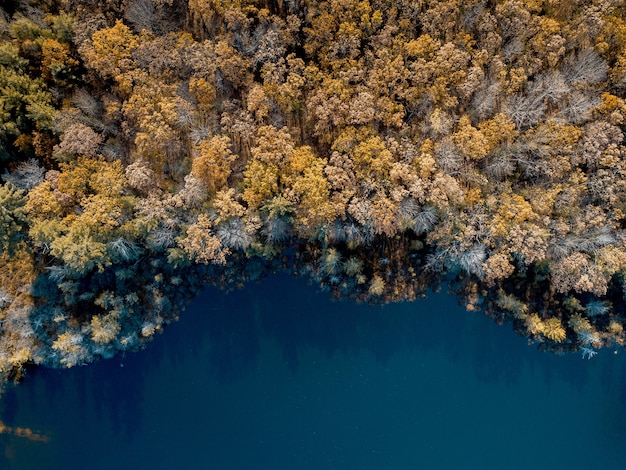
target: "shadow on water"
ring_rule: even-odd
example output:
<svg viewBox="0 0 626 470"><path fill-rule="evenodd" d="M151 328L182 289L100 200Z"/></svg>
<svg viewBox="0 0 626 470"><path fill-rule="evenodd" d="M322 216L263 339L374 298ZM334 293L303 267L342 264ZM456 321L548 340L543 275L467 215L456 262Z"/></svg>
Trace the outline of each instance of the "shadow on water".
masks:
<svg viewBox="0 0 626 470"><path fill-rule="evenodd" d="M219 390L227 390L226 395L216 395L211 399L226 402L246 392L238 391L239 384L250 388L251 377L259 383L271 379L258 374L268 374L268 343L277 350L280 364L272 365L273 369L285 369L293 379L282 378L283 387L297 387L294 383L321 372L311 367L312 356L347 375L352 370L381 375L391 383L377 383L372 393L390 396L394 381L409 380L384 371L400 370L400 374L426 374L414 387L425 389L423 397L417 396L413 400L448 403L450 415L458 405L459 427L463 428L464 405L490 407L481 397L472 397L472 386L463 382L472 382L476 391L493 383L501 395L510 392L520 401L531 400L535 393L549 394L564 385L583 397L587 385L595 380L626 409L626 369L621 351L616 357L606 348L592 361L582 361L579 355L559 356L540 352L512 332L510 326L497 326L481 313L465 312L450 295L430 293L426 300L382 306L359 305L349 301L334 301L301 280L282 274L228 294L209 287L181 315L181 321L166 328L143 352L125 354L93 365L66 370L33 369L23 385L8 390L0 402L0 419L8 426L25 426L50 434L51 443L28 443L15 436L0 435L0 469L58 468L48 462L63 462L66 468L106 468L105 461L80 467L98 453L96 441L116 443L118 453L128 452L128 464L142 462L135 453L152 442L154 419L150 395L152 389L183 404L188 400L198 409L198 430L206 427L199 402ZM626 437L625 410L603 409L601 396L595 412L606 413L605 423L613 439ZM156 408L167 422L178 420L177 402L166 402ZM258 419L270 419L248 403L233 415L259 413ZM428 397L429 374L439 374L432 398ZM323 380L338 380L332 372L317 385L321 397L325 392ZM71 459L64 454L69 434L73 434ZM526 420L525 411L520 408L518 420ZM194 427L194 416L188 418L188 426ZM269 393L261 385L258 394ZM459 391L445 389L448 383ZM350 409L350 395L344 408ZM217 424L220 415L211 415ZM83 436L75 432L89 429ZM351 388L349 376L344 385ZM401 365L408 360L415 366ZM434 370L445 366L444 372ZM404 468L390 465L384 468Z"/></svg>
<svg viewBox="0 0 626 470"><path fill-rule="evenodd" d="M168 332L168 353L172 358L183 357L190 350L197 355L206 341L211 346L206 366L223 381L235 380L256 367L262 339L270 339L279 346L286 364L293 374L298 371L301 350L315 349L329 358L338 353L349 354L368 352L383 364L392 357L408 350L449 349L450 354L456 354L453 345L461 334L463 325L450 315L458 306L443 294L437 296L437 304L427 299L411 303L378 306L358 304L348 300L334 301L301 280L295 280L285 275L278 275L268 281L249 286L244 290L223 294L210 289L200 295L182 321L192 323L189 331L181 329L179 334Z"/></svg>
<svg viewBox="0 0 626 470"><path fill-rule="evenodd" d="M212 347L207 366L223 380L233 380L255 368L261 338L270 339L280 347L285 362L293 373L297 373L301 351L313 348L330 357L338 353L347 354L367 352L383 365L395 356L418 351L424 352L437 350L454 363L472 368L478 379L489 382L504 382L511 386L517 384L525 367L539 370L545 381L562 380L575 387L583 386L588 378L588 361L582 361L579 354L557 355L537 351L536 346L514 333L510 325L499 326L493 323L480 312L467 312L447 293L429 293L428 298L412 302L380 306L360 304L347 300L330 300L325 293L285 275L278 275L272 280L224 295L218 293L219 306L212 302L213 290L203 293L191 310L193 328L202 334L171 341L172 348L183 347L188 342L200 344L206 339ZM604 379L608 382L617 381L613 370L607 368ZM614 351L606 348L600 354L609 355ZM174 357L185 352L173 350Z"/></svg>

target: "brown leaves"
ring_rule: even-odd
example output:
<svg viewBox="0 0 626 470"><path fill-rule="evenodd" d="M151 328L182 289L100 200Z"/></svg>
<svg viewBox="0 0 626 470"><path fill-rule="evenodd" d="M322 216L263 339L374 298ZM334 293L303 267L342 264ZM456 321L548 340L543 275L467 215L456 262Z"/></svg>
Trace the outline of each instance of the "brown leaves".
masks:
<svg viewBox="0 0 626 470"><path fill-rule="evenodd" d="M98 150L104 139L102 135L96 132L91 128L79 122L76 122L67 127L64 132L60 143L54 147L54 157L60 161L69 161L73 159L77 156L84 156L92 158L96 156Z"/></svg>
<svg viewBox="0 0 626 470"><path fill-rule="evenodd" d="M581 293L588 292L598 296L602 296L606 294L608 286L608 278L596 264L592 263L590 259L582 253L577 252L563 259L557 264L552 266L551 273L551 280L552 284L558 292L565 293L571 290Z"/></svg>
<svg viewBox="0 0 626 470"><path fill-rule="evenodd" d="M192 260L206 264L210 263L222 265L226 264L226 256L230 254L230 250L222 245L222 244L212 231L213 225L209 218L205 214L198 215L198 221L188 228L186 237L179 241L179 245L189 256Z"/></svg>

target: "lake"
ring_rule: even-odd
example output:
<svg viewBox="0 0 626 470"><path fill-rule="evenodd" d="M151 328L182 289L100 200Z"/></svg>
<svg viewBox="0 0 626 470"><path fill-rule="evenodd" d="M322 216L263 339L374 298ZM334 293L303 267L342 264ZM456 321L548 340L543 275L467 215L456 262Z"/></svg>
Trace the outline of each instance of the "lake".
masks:
<svg viewBox="0 0 626 470"><path fill-rule="evenodd" d="M182 313L180 322L169 326L143 350L69 370L31 370L23 383L8 390L0 402L0 419L8 426L29 428L47 437L47 443L10 435L0 435L0 468L9 470L50 469L274 469L530 469L624 469L626 458L626 350L602 349L592 360L583 360L580 354L556 355L541 352L513 332L510 325L498 326L481 313L464 311L447 293L429 293L428 298L416 302L374 306L332 300L301 279L278 275L229 294L209 287Z"/></svg>

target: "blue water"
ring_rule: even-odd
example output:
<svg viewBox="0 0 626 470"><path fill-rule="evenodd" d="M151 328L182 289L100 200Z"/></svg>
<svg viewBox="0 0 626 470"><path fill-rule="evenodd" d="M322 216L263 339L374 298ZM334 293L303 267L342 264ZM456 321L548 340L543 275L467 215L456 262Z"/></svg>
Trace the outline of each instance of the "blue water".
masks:
<svg viewBox="0 0 626 470"><path fill-rule="evenodd" d="M281 275L228 295L209 288L181 315L181 321L169 327L144 350L83 367L66 370L35 370L22 385L8 391L0 403L0 418L6 425L28 427L50 437L46 444L8 435L0 436L0 470L89 469L425 469L625 469L626 461L626 350L603 349L593 360L582 360L578 354L559 356L539 352L505 326L497 326L482 314L467 312L444 292L420 301L376 307L332 301L302 281Z"/></svg>

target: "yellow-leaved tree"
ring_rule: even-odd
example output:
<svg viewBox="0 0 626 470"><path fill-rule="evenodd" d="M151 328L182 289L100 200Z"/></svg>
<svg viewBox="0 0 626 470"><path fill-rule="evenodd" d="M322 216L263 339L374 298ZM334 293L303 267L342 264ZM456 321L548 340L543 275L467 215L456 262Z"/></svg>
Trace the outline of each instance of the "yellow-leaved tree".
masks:
<svg viewBox="0 0 626 470"><path fill-rule="evenodd" d="M121 161L109 162L102 159L92 159L81 157L74 162L60 164L60 172L53 171L48 173L46 181L30 191L25 208L32 221L29 234L35 246L44 252L48 251L66 267L70 275L77 277L82 276L94 269L102 270L116 259L130 259L136 256L137 250L134 246L134 239L140 234L132 213L135 198L124 194L126 179Z"/></svg>

